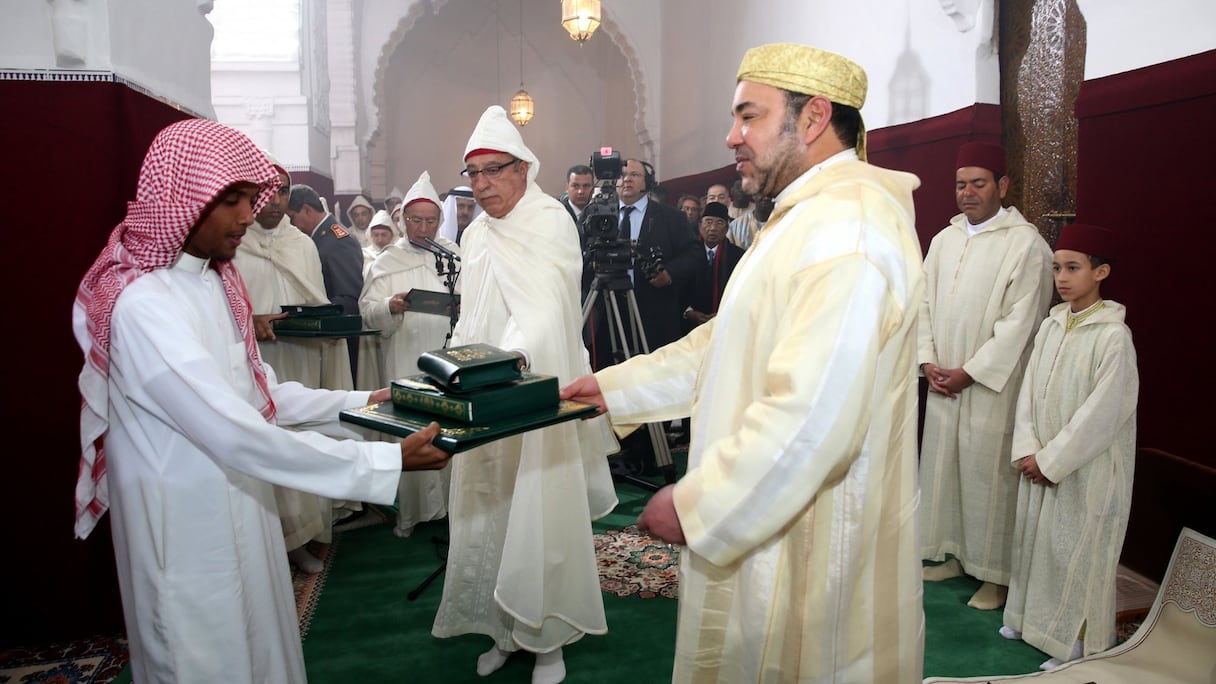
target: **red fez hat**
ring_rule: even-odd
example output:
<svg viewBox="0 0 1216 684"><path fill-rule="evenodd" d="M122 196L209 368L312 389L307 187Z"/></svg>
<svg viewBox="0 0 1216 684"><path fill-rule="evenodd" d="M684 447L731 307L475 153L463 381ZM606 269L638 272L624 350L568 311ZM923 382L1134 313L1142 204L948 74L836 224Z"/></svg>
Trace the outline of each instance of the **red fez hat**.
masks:
<svg viewBox="0 0 1216 684"><path fill-rule="evenodd" d="M511 154L500 150L496 150L487 148L478 148L469 152L465 155L464 160L467 161L470 157L487 154Z"/></svg>
<svg viewBox="0 0 1216 684"><path fill-rule="evenodd" d="M1117 255L1115 234L1109 229L1094 225L1075 223L1064 226L1061 230L1054 250L1069 250L1104 259L1114 260Z"/></svg>
<svg viewBox="0 0 1216 684"><path fill-rule="evenodd" d="M1005 176L1006 171L1006 151L1002 146L988 143L970 142L961 146L958 153L956 168L973 167L979 167L991 171L995 177Z"/></svg>
<svg viewBox="0 0 1216 684"><path fill-rule="evenodd" d="M429 198L425 197L418 197L413 199L402 207L402 209L407 208L412 205L419 202L427 202L431 203L436 206L439 206L434 201Z"/></svg>

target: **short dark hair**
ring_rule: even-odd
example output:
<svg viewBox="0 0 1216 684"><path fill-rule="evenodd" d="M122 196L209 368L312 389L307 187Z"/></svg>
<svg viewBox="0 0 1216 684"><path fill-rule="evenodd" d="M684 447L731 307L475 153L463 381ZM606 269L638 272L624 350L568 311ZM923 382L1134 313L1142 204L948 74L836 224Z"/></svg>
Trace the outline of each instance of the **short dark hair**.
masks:
<svg viewBox="0 0 1216 684"><path fill-rule="evenodd" d="M701 198L693 195L686 194L679 197L678 201L676 203L677 207L681 206L686 200L693 200L699 208L701 205Z"/></svg>
<svg viewBox="0 0 1216 684"><path fill-rule="evenodd" d="M299 211L306 205L311 207L318 212L324 212L325 209L317 192L311 187L307 185L299 184L291 187L288 203L288 208L292 211Z"/></svg>
<svg viewBox="0 0 1216 684"><path fill-rule="evenodd" d="M856 147L861 127L861 117L860 112L857 108L831 101L832 112L830 121L833 131L840 142L850 149ZM785 90L786 110L785 130L793 132L796 128L797 120L806 104L812 99L812 95Z"/></svg>
<svg viewBox="0 0 1216 684"><path fill-rule="evenodd" d="M589 165L578 164L570 167L567 172L567 181L571 175L590 175L594 176L593 170Z"/></svg>

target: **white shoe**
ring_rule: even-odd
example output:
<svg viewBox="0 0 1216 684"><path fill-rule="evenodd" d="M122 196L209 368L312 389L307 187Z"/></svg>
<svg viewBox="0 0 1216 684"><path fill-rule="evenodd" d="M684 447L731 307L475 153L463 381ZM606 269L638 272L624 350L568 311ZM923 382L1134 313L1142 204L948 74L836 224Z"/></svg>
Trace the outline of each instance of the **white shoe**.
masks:
<svg viewBox="0 0 1216 684"><path fill-rule="evenodd" d="M1049 658L1048 660L1043 662L1039 667L1040 670L1045 671L1051 671L1056 669L1063 665L1063 662L1055 658Z"/></svg>
<svg viewBox="0 0 1216 684"><path fill-rule="evenodd" d="M1022 640L1022 633L1006 625L1002 625L998 631L999 634L1004 638L1010 640Z"/></svg>

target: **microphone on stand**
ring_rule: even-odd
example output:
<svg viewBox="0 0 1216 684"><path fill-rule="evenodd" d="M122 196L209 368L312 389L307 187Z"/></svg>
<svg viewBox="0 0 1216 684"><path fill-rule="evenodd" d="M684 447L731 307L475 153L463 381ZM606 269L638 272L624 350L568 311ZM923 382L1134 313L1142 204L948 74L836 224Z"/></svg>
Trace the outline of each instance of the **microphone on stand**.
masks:
<svg viewBox="0 0 1216 684"><path fill-rule="evenodd" d="M435 259L435 267L437 275L441 277L445 275L446 271L443 264L444 254L424 243L413 240L409 240L410 244L433 255Z"/></svg>
<svg viewBox="0 0 1216 684"><path fill-rule="evenodd" d="M430 246L416 240L409 240L409 244L432 254L439 258L444 255L437 251Z"/></svg>
<svg viewBox="0 0 1216 684"><path fill-rule="evenodd" d="M429 237L425 237L421 238L434 249L430 251L433 251L437 250L447 258L459 261L460 257L450 250L445 247L441 244Z"/></svg>

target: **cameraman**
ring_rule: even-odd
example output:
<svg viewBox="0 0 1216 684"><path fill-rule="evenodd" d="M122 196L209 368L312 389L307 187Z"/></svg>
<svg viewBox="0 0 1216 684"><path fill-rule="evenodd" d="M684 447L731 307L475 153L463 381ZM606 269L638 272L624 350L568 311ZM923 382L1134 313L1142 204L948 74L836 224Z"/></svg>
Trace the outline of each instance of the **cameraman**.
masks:
<svg viewBox="0 0 1216 684"><path fill-rule="evenodd" d="M636 258L630 275L647 344L651 351L682 337L682 289L691 283L703 258L698 242L688 229L686 218L676 209L650 200L646 195L655 181L639 159L627 159L617 182L620 236L633 241ZM605 308L598 300L589 320L592 359L596 370L618 363L624 358L612 358ZM626 317L628 303L623 292L616 292L627 336L632 346L632 327ZM644 350L630 347L630 355L637 355Z"/></svg>

